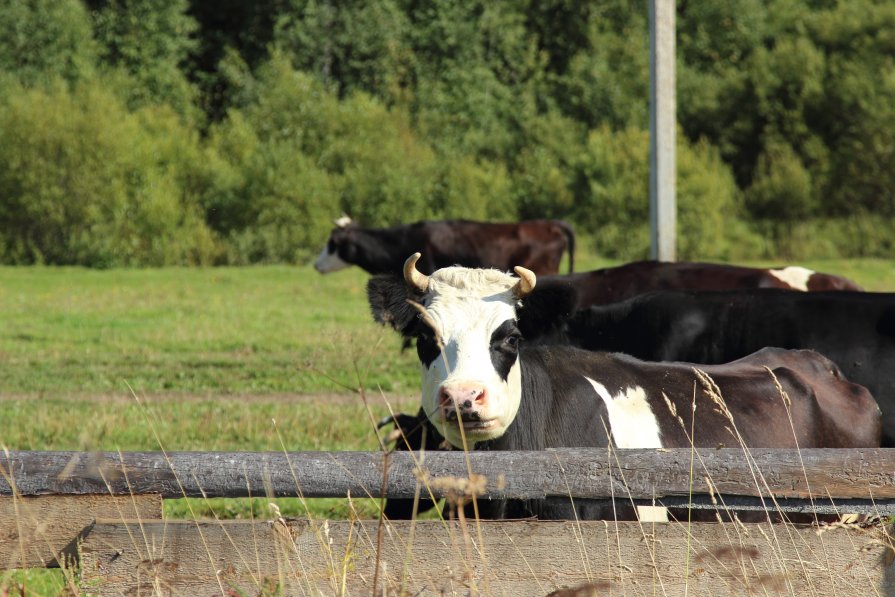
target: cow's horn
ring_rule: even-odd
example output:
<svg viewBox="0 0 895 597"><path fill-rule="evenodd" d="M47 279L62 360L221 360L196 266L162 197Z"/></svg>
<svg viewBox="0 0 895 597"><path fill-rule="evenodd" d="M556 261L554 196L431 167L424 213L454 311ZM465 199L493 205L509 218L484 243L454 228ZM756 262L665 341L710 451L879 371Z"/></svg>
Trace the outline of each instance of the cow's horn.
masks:
<svg viewBox="0 0 895 597"><path fill-rule="evenodd" d="M514 267L514 271L519 278L519 280L512 288L512 292L515 297L520 299L523 298L532 292L536 284L536 276L532 271L520 266Z"/></svg>
<svg viewBox="0 0 895 597"><path fill-rule="evenodd" d="M416 264L422 253L416 252L405 261L404 268L404 276L405 280L410 287L423 293L427 292L429 284L429 277L423 274L416 269Z"/></svg>

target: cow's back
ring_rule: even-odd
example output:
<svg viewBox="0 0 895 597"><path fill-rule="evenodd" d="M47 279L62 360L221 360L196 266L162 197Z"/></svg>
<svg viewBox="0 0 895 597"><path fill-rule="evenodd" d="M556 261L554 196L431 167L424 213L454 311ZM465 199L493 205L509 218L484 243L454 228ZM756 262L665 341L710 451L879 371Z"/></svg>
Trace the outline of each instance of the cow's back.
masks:
<svg viewBox="0 0 895 597"><path fill-rule="evenodd" d="M464 220L448 220L444 221L425 221L417 224L413 234L420 235L416 245L424 245L424 249L417 249L422 253L421 270L426 274L437 269L457 265L473 268L493 268L508 272L517 266L527 267L537 275L557 274L563 251L567 250L567 234L561 222L550 220L534 220L517 223L479 222Z"/></svg>
<svg viewBox="0 0 895 597"><path fill-rule="evenodd" d="M568 325L567 341L590 350L618 350L646 360L676 360L708 364L727 363L769 346L791 349L814 349L836 363L846 379L865 386L880 404L883 412L883 445L895 446L895 294L856 292L822 292L802 293L774 290L753 290L734 292L703 292L669 291L646 294L620 303L579 311Z"/></svg>
<svg viewBox="0 0 895 597"><path fill-rule="evenodd" d="M619 437L620 429L613 430L616 446L645 447L688 447L692 439L697 446L736 445L711 391L716 385L748 447L870 447L879 444L879 410L868 390L845 379L835 364L816 352L766 348L730 363L703 366L682 362L651 362L616 353L596 353L563 346L527 348L523 362L524 398L517 421L496 444L502 449L542 449L554 447L596 447L608 445L606 426L611 426L610 400L619 400L629 405L639 401L646 405L660 431L660 445L638 445L641 435L631 439ZM650 425L631 424L630 430L637 434ZM689 418L694 411L698 420L695 428ZM785 402L778 388L778 382L790 402ZM691 428L697 429L695 437L688 436ZM529 370L535 364L539 372L534 374ZM795 434L793 428L805 430Z"/></svg>
<svg viewBox="0 0 895 597"><path fill-rule="evenodd" d="M566 283L573 287L579 295L578 308L585 308L592 305L603 305L628 299L641 294L664 290L723 291L746 289L820 290L862 290L858 285L843 277L820 273L797 267L774 269L757 268L718 263L638 261L619 266L561 276L550 276L549 280Z"/></svg>

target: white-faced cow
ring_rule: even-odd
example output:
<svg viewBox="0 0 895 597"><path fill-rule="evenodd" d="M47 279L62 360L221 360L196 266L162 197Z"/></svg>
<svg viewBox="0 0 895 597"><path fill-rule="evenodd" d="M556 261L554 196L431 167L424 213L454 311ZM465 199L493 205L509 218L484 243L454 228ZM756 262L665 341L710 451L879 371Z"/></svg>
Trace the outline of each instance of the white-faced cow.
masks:
<svg viewBox="0 0 895 597"><path fill-rule="evenodd" d="M377 276L368 282L368 294L374 318L415 339L422 368L422 407L432 425L454 446L484 449L539 450L552 447L588 447L653 448L690 446L691 415L696 417L693 441L697 447L738 446L726 420L708 394L701 392L694 365L684 363L648 363L623 354L590 352L569 346L525 345L525 340L569 314L575 302L574 291L560 284L535 288L536 276L525 268L514 268L519 278L494 270L448 267L426 276L415 269L418 254L407 260L403 276ZM833 363L815 352L766 349L729 364L700 367L717 384L745 444L752 447L871 447L879 445L879 410L868 390L845 380ZM561 500L489 502L482 511L487 518L532 515L544 518L565 518L573 515L568 502ZM607 514L601 506L576 503L579 517L600 518ZM776 386L777 380L792 401L786 407ZM683 426L672 412L673 408L683 419Z"/></svg>
<svg viewBox="0 0 895 597"><path fill-rule="evenodd" d="M362 228L345 216L339 219L315 264L318 273L330 273L354 264L373 274L400 272L408 254L421 251L427 256L420 261L418 268L426 274L446 266L491 267L507 270L514 265L522 265L538 274L557 274L564 250L569 252L569 272L573 272L575 237L571 225L559 220L535 220L516 223L492 223L464 220L424 221L387 228Z"/></svg>
<svg viewBox="0 0 895 597"><path fill-rule="evenodd" d="M564 324L565 331L552 341L578 346L590 350L619 351L647 360L683 360L696 363L723 363L746 355L766 346L816 350L836 363L848 379L866 387L877 400L882 412L882 446L895 448L895 293L845 292L794 293L776 290L752 290L731 292L664 291L645 294L618 303L581 310Z"/></svg>
<svg viewBox="0 0 895 597"><path fill-rule="evenodd" d="M778 268L757 268L718 263L638 261L618 266L566 275L546 277L543 281L556 281L568 283L578 292L577 308L613 303L647 292L669 289L700 290L728 290L774 288L798 291L822 291L863 290L859 285L844 277L818 272L799 266L790 266Z"/></svg>

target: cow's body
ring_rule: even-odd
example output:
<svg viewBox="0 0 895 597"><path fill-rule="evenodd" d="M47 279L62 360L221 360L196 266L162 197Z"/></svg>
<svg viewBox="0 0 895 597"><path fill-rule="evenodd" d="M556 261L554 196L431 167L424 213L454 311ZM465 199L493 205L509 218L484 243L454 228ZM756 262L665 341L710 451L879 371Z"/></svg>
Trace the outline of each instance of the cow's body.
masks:
<svg viewBox="0 0 895 597"><path fill-rule="evenodd" d="M505 270L520 264L539 274L554 274L558 272L563 252L569 251L569 272L573 271L574 247L575 237L571 226L560 220L535 220L516 223L489 223L464 220L424 221L388 228L362 228L345 219L331 233L329 240L315 263L317 270L324 274L354 264L373 274L400 272L407 255L418 251L426 255L419 265L420 272L430 273L437 269L454 265L469 267L492 267Z"/></svg>
<svg viewBox="0 0 895 597"><path fill-rule="evenodd" d="M638 261L619 266L560 276L548 276L542 281L547 282L557 281L570 284L578 294L577 308L612 303L651 291L670 289L705 290L726 290L776 288L801 291L850 290L858 291L863 290L859 285L843 277L822 273L796 266L777 268L756 268L717 263Z"/></svg>
<svg viewBox="0 0 895 597"><path fill-rule="evenodd" d="M693 444L699 447L740 447L740 441L733 435L731 422L723 415L689 363L650 363L619 353L593 353L569 347L540 347L522 350L523 400L515 423L503 436L480 445L479 449L518 450L540 450L553 447L586 447L655 448L690 447L689 430L694 429ZM864 387L845 381L834 364L816 352L767 348L728 364L697 366L716 383L746 447L802 448L833 447L867 447L879 445L879 414L872 397ZM480 504L480 511L489 518L513 518L531 516L550 519L575 517L568 499L517 501L497 501ZM611 513L603 502L580 500L576 502L579 518L607 518ZM784 402L775 384L775 378L791 400L791 423ZM677 420L664 398L667 396L681 420ZM692 423L694 397L696 422ZM606 432L611 429L612 443Z"/></svg>
<svg viewBox="0 0 895 597"><path fill-rule="evenodd" d="M739 358L766 346L816 350L835 362L849 380L866 386L878 402L883 414L882 446L895 447L895 294L856 292L794 293L783 291L764 290L760 291L716 292L666 291L647 294L618 303L579 311L567 324L566 337L561 340L589 350L619 351L650 361L681 360L697 363L723 363Z"/></svg>
<svg viewBox="0 0 895 597"><path fill-rule="evenodd" d="M422 366L422 407L433 427L454 446L485 449L537 450L554 447L690 447L687 429L695 428L695 446L740 445L725 427L731 425L704 390L694 365L683 363L648 363L623 354L596 353L565 346L525 346L520 343L523 329L530 337L568 314L575 302L574 293L561 284L534 291L534 276L517 268L521 281L501 272L447 268L427 277L405 269L406 282L385 276L372 279L367 287L374 317L416 340ZM833 363L815 352L766 349L736 362L702 368L718 386L744 444L751 447L870 447L879 445L879 408L865 388L846 381ZM501 517L533 514L545 518L565 518L573 514L565 500L538 500L530 502L489 503L485 516ZM591 509L577 512L580 518L599 518L608 514L595 504ZM779 382L791 401L788 413L775 382ZM696 425L691 427L692 401L696 397ZM408 300L421 304L418 314Z"/></svg>

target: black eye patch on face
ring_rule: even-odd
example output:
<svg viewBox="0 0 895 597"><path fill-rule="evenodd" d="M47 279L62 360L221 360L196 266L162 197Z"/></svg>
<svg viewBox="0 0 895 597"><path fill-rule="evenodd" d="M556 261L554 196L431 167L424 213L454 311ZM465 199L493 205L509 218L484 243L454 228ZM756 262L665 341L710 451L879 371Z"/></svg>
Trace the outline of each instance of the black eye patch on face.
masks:
<svg viewBox="0 0 895 597"><path fill-rule="evenodd" d="M440 349L433 331L424 323L420 323L421 328L426 328L420 330L416 335L416 341L417 353L420 360L425 367L429 368L432 363L441 353Z"/></svg>
<svg viewBox="0 0 895 597"><path fill-rule="evenodd" d="M506 381L510 370L515 363L518 357L519 345L523 339L515 321L508 320L503 323L492 333L490 341L490 354L493 366L502 380Z"/></svg>

